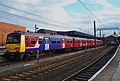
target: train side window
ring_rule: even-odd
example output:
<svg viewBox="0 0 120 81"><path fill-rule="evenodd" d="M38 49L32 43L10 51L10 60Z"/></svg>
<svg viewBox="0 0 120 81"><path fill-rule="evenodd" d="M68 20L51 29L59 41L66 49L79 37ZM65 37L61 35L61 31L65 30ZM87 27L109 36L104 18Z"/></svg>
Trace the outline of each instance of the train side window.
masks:
<svg viewBox="0 0 120 81"><path fill-rule="evenodd" d="M66 43L69 43L69 40L66 40Z"/></svg>
<svg viewBox="0 0 120 81"><path fill-rule="evenodd" d="M26 38L26 48L28 45L28 38Z"/></svg>
<svg viewBox="0 0 120 81"><path fill-rule="evenodd" d="M76 44L78 42L76 39Z"/></svg>
<svg viewBox="0 0 120 81"><path fill-rule="evenodd" d="M31 44L36 44L35 38L31 38Z"/></svg>
<svg viewBox="0 0 120 81"><path fill-rule="evenodd" d="M80 43L80 41L78 40L76 40L76 43Z"/></svg>
<svg viewBox="0 0 120 81"><path fill-rule="evenodd" d="M56 44L56 40L54 39L52 39L52 44Z"/></svg>
<svg viewBox="0 0 120 81"><path fill-rule="evenodd" d="M68 41L71 43L72 43L72 40Z"/></svg>
<svg viewBox="0 0 120 81"><path fill-rule="evenodd" d="M38 43L41 44L42 44L42 39L39 39Z"/></svg>
<svg viewBox="0 0 120 81"><path fill-rule="evenodd" d="M49 44L49 38L45 38L45 44Z"/></svg>
<svg viewBox="0 0 120 81"><path fill-rule="evenodd" d="M82 41L82 43L87 43L84 41Z"/></svg>
<svg viewBox="0 0 120 81"><path fill-rule="evenodd" d="M60 44L62 42L59 40L57 40L57 43Z"/></svg>

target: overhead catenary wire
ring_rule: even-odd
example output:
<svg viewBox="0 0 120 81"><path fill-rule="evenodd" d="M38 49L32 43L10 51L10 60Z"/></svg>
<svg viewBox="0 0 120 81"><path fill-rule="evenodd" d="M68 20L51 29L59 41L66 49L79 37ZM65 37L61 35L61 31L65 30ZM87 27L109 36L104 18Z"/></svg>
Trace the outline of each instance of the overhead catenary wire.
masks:
<svg viewBox="0 0 120 81"><path fill-rule="evenodd" d="M75 26L72 26L68 24L67 24L57 21L50 19L47 18L39 15L42 19L43 18L53 21L54 21L58 23L63 24L67 26L73 27ZM28 4L30 3L20 2L15 0L11 0L14 2L19 3L25 5L34 6L36 5ZM83 29L81 29L81 30L88 33L91 32ZM30 11L29 13L31 13ZM18 10L18 9L17 8L17 10ZM28 12L28 11L27 10L27 12ZM35 15L36 15L36 14L35 13Z"/></svg>
<svg viewBox="0 0 120 81"><path fill-rule="evenodd" d="M49 25L56 27L56 26L59 27L63 27L58 25L57 25L45 22L38 20L26 17L14 14L4 11L0 10L0 12L1 12L11 15L17 17L24 18L29 20L38 22ZM64 27L63 28L64 30ZM0 13L0 14L1 14L1 13Z"/></svg>
<svg viewBox="0 0 120 81"><path fill-rule="evenodd" d="M47 18L36 14L34 14L30 12L18 9L10 6L6 5L0 3L0 5L5 7L13 9L19 11L29 14L35 16L45 19L49 20L50 21L51 21L64 25L68 27L75 27L70 25L69 25L58 21Z"/></svg>
<svg viewBox="0 0 120 81"><path fill-rule="evenodd" d="M91 13L101 24L105 27L106 27L103 23L92 11L80 0L77 1L79 2Z"/></svg>
<svg viewBox="0 0 120 81"><path fill-rule="evenodd" d="M53 23L52 25L54 25L54 26L63 27L63 28L70 28L70 27L76 28L75 26L71 26L71 25L67 24L55 20L44 17L30 12L28 11L26 11L9 6L4 4L0 3L0 5L14 10L17 10L17 11L23 12L37 17L42 18L47 20L52 21L57 23L62 24L61 26L55 25ZM89 31L86 31L82 29L83 31L85 31L85 32L89 32ZM31 20L36 20L31 18ZM15 15L15 14L14 14ZM21 16L22 17L22 16ZM24 17L25 18L25 17ZM30 20L30 19L29 19ZM49 23L50 24L50 23Z"/></svg>

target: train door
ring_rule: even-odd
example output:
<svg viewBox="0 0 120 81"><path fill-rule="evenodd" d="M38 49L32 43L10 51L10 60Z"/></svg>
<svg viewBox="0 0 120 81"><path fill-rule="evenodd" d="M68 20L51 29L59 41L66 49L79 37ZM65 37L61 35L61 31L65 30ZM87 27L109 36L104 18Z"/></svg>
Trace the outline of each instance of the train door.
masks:
<svg viewBox="0 0 120 81"><path fill-rule="evenodd" d="M49 50L49 38L45 38L45 50Z"/></svg>
<svg viewBox="0 0 120 81"><path fill-rule="evenodd" d="M82 44L82 40L80 40L80 46L84 46Z"/></svg>
<svg viewBox="0 0 120 81"><path fill-rule="evenodd" d="M65 41L63 37L62 42L62 48L65 48Z"/></svg>
<svg viewBox="0 0 120 81"><path fill-rule="evenodd" d="M25 44L26 48L29 47L30 43L30 41L29 36L25 36Z"/></svg>

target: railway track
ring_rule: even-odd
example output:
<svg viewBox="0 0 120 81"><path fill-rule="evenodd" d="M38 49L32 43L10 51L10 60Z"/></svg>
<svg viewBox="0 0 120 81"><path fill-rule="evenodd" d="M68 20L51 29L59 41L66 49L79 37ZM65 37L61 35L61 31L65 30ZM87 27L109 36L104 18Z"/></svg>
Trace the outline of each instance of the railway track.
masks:
<svg viewBox="0 0 120 81"><path fill-rule="evenodd" d="M53 70L58 68L62 68L60 67L70 64L68 63L73 63L79 60L81 60L85 58L88 58L88 56L84 55L80 56L76 55L71 55L73 56L69 56L64 58L58 59L55 61L50 62L42 65L38 66L31 67L23 70L17 71L3 75L0 76L1 80L2 81L2 80L5 81L3 80L10 81L15 81L20 80L26 78L28 79L28 77L36 74L44 72ZM82 59L78 59L82 57L83 57Z"/></svg>
<svg viewBox="0 0 120 81"><path fill-rule="evenodd" d="M113 47L115 48L111 48L113 49L111 50L110 51L99 58L97 59L93 62L87 66L80 70L74 74L64 79L63 81L91 81L95 78L93 78L94 76L93 75L101 69L113 56L115 54L117 47Z"/></svg>
<svg viewBox="0 0 120 81"><path fill-rule="evenodd" d="M34 61L38 58L34 57L32 57L25 60L17 61L11 61L7 60L7 59L1 62L0 61L0 66L4 66L12 64L22 63L25 62ZM50 53L52 54L43 54L39 56L39 59L44 59L45 58L57 56L55 53Z"/></svg>
<svg viewBox="0 0 120 81"><path fill-rule="evenodd" d="M0 61L0 66L4 66L14 64L21 63L25 62L34 61L37 59L33 57L25 60L19 61L17 61L13 62L15 61L11 62L6 59ZM50 57L57 56L59 54L53 53L49 54L41 54L39 57L39 59L42 59ZM85 51L87 50L85 50L80 50L84 52ZM60 53L60 55L64 54L65 53ZM88 49L88 50L92 50L93 49ZM75 52L77 51L73 51L71 52ZM2 57L1 56L1 58L2 58Z"/></svg>
<svg viewBox="0 0 120 81"><path fill-rule="evenodd" d="M82 54L77 54L69 56L56 59L57 60L50 61L46 63L45 63L35 66L30 67L15 71L10 72L0 75L0 81L13 81L26 80L30 80L32 78L38 76L36 75L41 75L43 73L47 73L47 72L55 70L66 66L66 65L70 65L83 60L86 59L87 59L93 54L89 52L90 53L84 54L80 55ZM97 53L101 52L100 51L100 50L96 52ZM101 50L104 50L104 48L101 48ZM100 55L96 56L99 57L99 56ZM93 52L92 50L91 52Z"/></svg>

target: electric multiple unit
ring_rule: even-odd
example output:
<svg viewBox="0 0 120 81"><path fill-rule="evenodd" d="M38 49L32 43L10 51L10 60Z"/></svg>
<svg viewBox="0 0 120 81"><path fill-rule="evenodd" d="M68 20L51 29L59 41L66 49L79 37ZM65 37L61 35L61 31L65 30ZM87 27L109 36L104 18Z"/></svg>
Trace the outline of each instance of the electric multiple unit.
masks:
<svg viewBox="0 0 120 81"><path fill-rule="evenodd" d="M60 36L52 35L37 33L21 32L15 32L8 34L6 44L6 51L5 56L9 59L16 59L20 60L25 58L29 55L30 56L38 54L41 52L48 51L54 51L65 50L77 48L88 47L93 47L95 45L94 43L94 39L80 38L65 36ZM102 41L100 40L96 40L96 46L97 45L101 45L102 43Z"/></svg>

